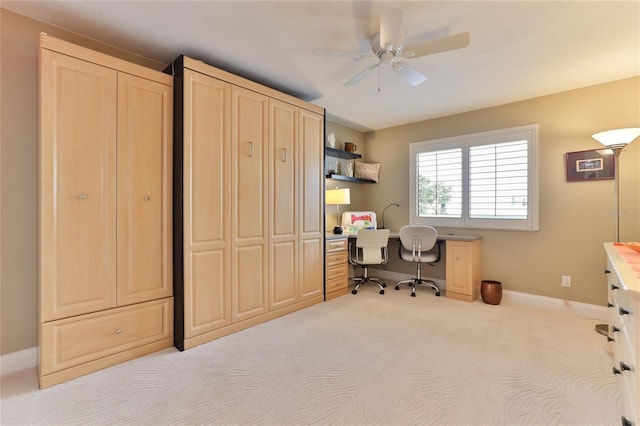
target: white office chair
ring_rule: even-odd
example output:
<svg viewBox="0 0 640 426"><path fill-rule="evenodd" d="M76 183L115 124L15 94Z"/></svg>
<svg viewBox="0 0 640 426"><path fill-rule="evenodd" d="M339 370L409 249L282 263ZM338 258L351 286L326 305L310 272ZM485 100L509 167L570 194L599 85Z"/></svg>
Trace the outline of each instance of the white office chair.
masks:
<svg viewBox="0 0 640 426"><path fill-rule="evenodd" d="M415 297L416 286L422 284L428 284L436 291L435 295L440 297L440 290L434 281L430 280L426 280L421 277L421 267L422 263L426 263L431 264L440 260L440 245L437 238L437 232L435 228L431 226L419 225L406 225L400 229L399 234L401 243L399 252L400 258L406 261L417 263L417 274L416 278L401 281L396 284L395 290L399 290L401 284L408 283L412 288L411 296ZM436 245L438 250L433 250Z"/></svg>
<svg viewBox="0 0 640 426"><path fill-rule="evenodd" d="M363 276L350 278L356 282L351 294L357 294L360 285L369 282L375 282L380 288L380 294L384 294L385 282L379 278L369 277L368 272L368 266L373 265L386 264L388 261L388 251L387 247L388 243L389 233L389 229L374 230L362 229L358 231L355 246L355 252L351 248L351 242L349 245L349 262L353 265L360 265L363 269Z"/></svg>

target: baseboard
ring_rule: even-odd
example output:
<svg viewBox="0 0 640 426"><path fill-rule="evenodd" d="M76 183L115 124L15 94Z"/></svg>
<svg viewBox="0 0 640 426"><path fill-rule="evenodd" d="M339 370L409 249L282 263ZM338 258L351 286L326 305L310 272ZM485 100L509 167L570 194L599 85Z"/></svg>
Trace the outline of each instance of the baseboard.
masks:
<svg viewBox="0 0 640 426"><path fill-rule="evenodd" d="M25 369L37 367L37 362L38 352L37 347L30 348L10 353L0 356L0 376L2 376L16 372Z"/></svg>
<svg viewBox="0 0 640 426"><path fill-rule="evenodd" d="M566 300L543 296L508 290L503 290L503 300L532 306L541 307L574 314L584 318L599 320L608 323L608 311L607 307Z"/></svg>
<svg viewBox="0 0 640 426"><path fill-rule="evenodd" d="M415 275L384 270L377 270L370 269L370 275L378 277L384 279L388 279L394 281L399 281L411 279L415 277ZM434 281L441 291L445 291L446 285L445 280L434 278L428 277L424 277L424 279L428 279Z"/></svg>

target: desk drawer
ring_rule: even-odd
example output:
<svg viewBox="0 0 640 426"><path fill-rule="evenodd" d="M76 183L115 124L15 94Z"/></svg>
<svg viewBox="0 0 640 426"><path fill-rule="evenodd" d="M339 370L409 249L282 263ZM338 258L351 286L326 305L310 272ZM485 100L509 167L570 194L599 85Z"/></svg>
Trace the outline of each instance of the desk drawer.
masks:
<svg viewBox="0 0 640 426"><path fill-rule="evenodd" d="M327 281L331 279L340 278L346 279L348 275L348 266L345 262L344 264L326 268L326 279Z"/></svg>
<svg viewBox="0 0 640 426"><path fill-rule="evenodd" d="M171 337L173 333L173 299L169 298L65 319L50 322L42 324L41 373L43 375L85 363L143 345Z"/></svg>
<svg viewBox="0 0 640 426"><path fill-rule="evenodd" d="M327 268L335 266L347 265L348 261L348 256L347 252L336 252L338 253L334 253L328 254L326 256L326 266Z"/></svg>
<svg viewBox="0 0 640 426"><path fill-rule="evenodd" d="M326 284L326 292L329 293L337 290L346 289L348 286L348 281L346 277L347 276L338 278L331 279L327 279Z"/></svg>
<svg viewBox="0 0 640 426"><path fill-rule="evenodd" d="M345 239L331 240L327 240L326 243L326 253L330 253L334 252L345 251L347 250L348 242L348 238L343 238Z"/></svg>

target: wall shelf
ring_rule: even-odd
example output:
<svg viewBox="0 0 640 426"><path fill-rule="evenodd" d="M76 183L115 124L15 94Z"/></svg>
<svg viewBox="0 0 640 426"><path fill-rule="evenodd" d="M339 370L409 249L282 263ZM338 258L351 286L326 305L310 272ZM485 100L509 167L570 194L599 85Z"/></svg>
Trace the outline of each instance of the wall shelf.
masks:
<svg viewBox="0 0 640 426"><path fill-rule="evenodd" d="M362 157L360 154L353 153L342 150L337 149L328 147L325 147L325 156L329 156L342 159L358 159Z"/></svg>
<svg viewBox="0 0 640 426"><path fill-rule="evenodd" d="M330 174L325 177L328 179L357 183L375 183L375 181L367 179L362 179L343 175L335 174Z"/></svg>

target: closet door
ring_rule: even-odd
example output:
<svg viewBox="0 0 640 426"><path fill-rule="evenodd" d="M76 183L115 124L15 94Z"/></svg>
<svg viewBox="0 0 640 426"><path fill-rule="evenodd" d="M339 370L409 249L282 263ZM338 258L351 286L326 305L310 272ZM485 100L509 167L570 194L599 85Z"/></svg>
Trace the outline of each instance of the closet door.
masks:
<svg viewBox="0 0 640 426"><path fill-rule="evenodd" d="M124 73L119 73L118 80L117 194L117 302L119 306L172 296L171 243L171 152L173 87Z"/></svg>
<svg viewBox="0 0 640 426"><path fill-rule="evenodd" d="M184 338L188 339L231 323L231 212L230 143L231 125L230 121L231 95L230 84L185 68L184 73L184 130L183 165L185 172L183 183L184 239Z"/></svg>
<svg viewBox="0 0 640 426"><path fill-rule="evenodd" d="M254 317L268 311L268 220L269 216L268 189L268 97L239 87L232 87L232 144L233 148L232 163L232 228L233 232L232 251L232 318L234 322Z"/></svg>
<svg viewBox="0 0 640 426"><path fill-rule="evenodd" d="M270 156L271 174L270 189L269 193L272 204L270 226L271 248L271 260L269 294L269 308L274 309L297 302L297 276L298 267L296 259L297 249L298 206L297 181L297 145L298 137L297 130L298 108L292 105L271 99L270 104Z"/></svg>
<svg viewBox="0 0 640 426"><path fill-rule="evenodd" d="M299 283L300 301L323 295L324 277L324 229L323 225L324 197L323 186L324 180L322 168L324 153L324 119L323 115L300 109L300 165L298 178L300 198L300 250L298 260L301 266Z"/></svg>
<svg viewBox="0 0 640 426"><path fill-rule="evenodd" d="M114 307L116 303L116 90L117 75L114 70L43 49L40 64L41 79L40 94L41 101L40 190L41 195L40 216L40 297L42 322Z"/></svg>

